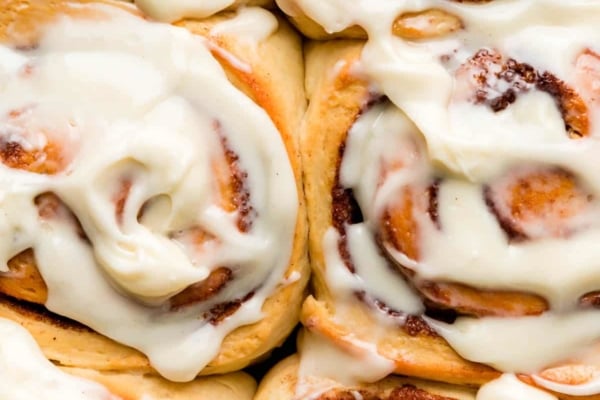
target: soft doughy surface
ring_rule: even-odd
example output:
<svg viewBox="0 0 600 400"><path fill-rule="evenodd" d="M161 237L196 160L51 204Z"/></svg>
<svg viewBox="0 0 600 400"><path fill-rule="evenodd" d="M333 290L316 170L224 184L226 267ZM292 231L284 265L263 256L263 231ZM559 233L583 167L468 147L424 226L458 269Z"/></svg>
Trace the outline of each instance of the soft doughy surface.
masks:
<svg viewBox="0 0 600 400"><path fill-rule="evenodd" d="M241 43L231 36L215 36L210 39L216 57L222 64L230 80L268 113L281 133L296 175L300 206L297 220L294 246L286 276L299 275L300 279L288 285L282 285L263 305L264 319L259 323L237 329L226 338L218 355L202 373L207 374L222 373L241 369L283 341L287 335L297 323L300 305L308 277L308 268L305 251L305 238L306 226L300 181L300 163L297 148L297 129L304 107L305 101L302 86L302 63L299 37L281 20L278 31L255 49ZM110 371L138 370L147 372L151 370L145 357L137 352L115 343L86 329L72 329L72 324L56 324L56 318L44 316L36 311L22 314L23 308L10 302L2 302L2 314L23 323L37 339L47 356L61 365ZM64 1L18 1L4 1L0 13L0 40L24 47L34 45L38 29L65 10ZM206 36L214 24L232 17L234 13L225 13L205 21L181 20L180 25L195 33ZM17 294L21 283L3 281L3 289L29 300L26 293ZM34 289L44 286L35 277L24 286L35 287L29 296L40 298ZM235 63L236 59L252 67L251 71L241 71ZM138 12L119 2L101 1L105 3ZM78 12L82 18L96 18L85 12Z"/></svg>
<svg viewBox="0 0 600 400"><path fill-rule="evenodd" d="M353 387L342 387L329 391L316 399L321 400L341 400L357 398L356 393L360 394L363 398L371 400L399 400L403 399L420 400L471 400L475 398L473 389L430 382L415 379L391 376L379 382L367 385L357 385ZM295 355L282 361L269 372L259 386L255 400L282 400L293 399L298 378L299 356Z"/></svg>

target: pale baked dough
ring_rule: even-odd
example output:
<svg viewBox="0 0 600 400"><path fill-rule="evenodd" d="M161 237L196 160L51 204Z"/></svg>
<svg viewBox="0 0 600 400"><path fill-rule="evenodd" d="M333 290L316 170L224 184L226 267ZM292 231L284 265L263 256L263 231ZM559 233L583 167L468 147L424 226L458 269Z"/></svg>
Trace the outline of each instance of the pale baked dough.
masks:
<svg viewBox="0 0 600 400"><path fill-rule="evenodd" d="M256 324L239 328L226 337L216 358L202 372L202 376L240 370L281 343L297 323L301 305L309 275L306 247L307 226L301 181L297 131L305 108L305 98L303 88L303 68L300 37L280 18L278 31L255 47L243 45L234 36L209 37L215 57L220 61L230 80L268 113L281 133L296 177L299 207L293 249L286 276L297 273L300 279L287 285L280 286L266 301L263 307L264 318ZM16 305L4 299L0 304L0 316L15 320L25 326L34 336L48 358L63 366L95 369L105 371L136 371L146 373L152 371L147 359L140 353L75 324L62 324L56 319ZM63 0L4 0L0 9L0 41L8 41L19 46L33 46L42 26L67 9ZM207 36L212 25L236 15L232 12L225 12L207 20L184 20L177 24L197 34ZM127 9L134 13L139 12L131 6L117 1L100 0L100 2ZM250 72L237 69L235 59L252 67ZM75 14L84 18L94 18L87 9L82 9ZM93 1L81 0L82 4Z"/></svg>
<svg viewBox="0 0 600 400"><path fill-rule="evenodd" d="M367 394L376 398L387 399L392 390L408 385L425 392L413 393L410 399L419 400L427 400L432 398L427 395L433 395L455 400L475 400L475 390L471 388L438 383L403 377L392 376L372 384L357 385L352 387L342 387L330 393L328 399L335 400L335 392L341 393L355 391L362 394L363 398ZM300 357L296 354L280 362L268 373L260 384L254 400L293 400L298 379L299 361Z"/></svg>

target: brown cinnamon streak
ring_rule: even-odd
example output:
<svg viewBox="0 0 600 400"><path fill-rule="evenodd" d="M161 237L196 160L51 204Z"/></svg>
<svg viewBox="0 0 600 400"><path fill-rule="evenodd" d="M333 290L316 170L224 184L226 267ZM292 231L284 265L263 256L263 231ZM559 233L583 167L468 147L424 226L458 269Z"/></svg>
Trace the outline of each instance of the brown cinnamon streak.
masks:
<svg viewBox="0 0 600 400"><path fill-rule="evenodd" d="M588 137L590 126L588 109L583 99L573 88L549 71L539 71L530 65L513 59L505 60L501 54L493 50L481 49L462 66L466 68L474 67L476 72L472 76L478 84L472 100L477 104L485 104L495 112L503 111L516 102L518 96L535 89L549 94L554 100L562 116L568 136L573 139ZM509 84L509 87L498 95L498 80ZM493 75L495 79L491 80L489 75Z"/></svg>
<svg viewBox="0 0 600 400"><path fill-rule="evenodd" d="M171 309L176 310L189 305L205 301L218 294L227 284L234 277L232 272L229 268L221 267L212 271L206 279L190 286L170 299Z"/></svg>
<svg viewBox="0 0 600 400"><path fill-rule="evenodd" d="M463 284L453 283L424 282L418 285L418 290L434 307L451 309L460 314L472 315L480 317L489 316L500 316L504 317L538 315L549 309L547 301L541 297L537 295L513 291L487 290L481 290Z"/></svg>
<svg viewBox="0 0 600 400"><path fill-rule="evenodd" d="M243 303L249 300L254 296L254 292L251 292L242 298L238 299L228 302L218 304L212 308L209 312L205 313L204 318L208 320L212 325L217 325L233 314L241 307Z"/></svg>

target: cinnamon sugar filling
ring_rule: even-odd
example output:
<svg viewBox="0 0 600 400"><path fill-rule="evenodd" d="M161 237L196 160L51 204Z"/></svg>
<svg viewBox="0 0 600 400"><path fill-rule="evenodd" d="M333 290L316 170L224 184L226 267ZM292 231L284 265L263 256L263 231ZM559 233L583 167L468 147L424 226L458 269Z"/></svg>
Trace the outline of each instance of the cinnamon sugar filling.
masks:
<svg viewBox="0 0 600 400"><path fill-rule="evenodd" d="M578 215L593 199L580 188L572 175L562 170L549 170L541 173L520 176L508 187L507 194L493 195L489 186L484 187L483 194L490 210L509 239L516 242L537 239L535 235L528 235L521 227L520 223L545 223L551 235L561 236L570 233L569 229L559 225ZM543 297L529 293L505 290L482 290L459 283L424 281L417 278L412 270L401 265L384 251L380 252L388 261L390 268L398 272L422 297L429 314L438 315L442 318L453 319L452 315L495 316L519 316L538 315L549 310L549 304ZM376 241L381 249L386 242L411 259L418 260L418 225L413 214L415 206L411 189L407 188L399 199L396 207L390 206L385 212L380 222L381 232ZM346 144L339 146L335 181L332 191L332 224L339 234L338 249L349 272L356 273L346 239L346 226L362 222L362 213L351 189L344 187L340 182L340 170ZM439 216L439 191L444 182L443 178L436 178L427 186L423 210L438 229L443 229ZM364 303L392 317L404 316L402 312L394 309L365 291L355 293L355 297ZM435 333L420 316L411 316L411 324L405 323L405 329L413 334ZM523 81L531 81L534 73L526 66L508 62L509 67L504 70L505 77L509 71ZM595 292L581 297L580 303L581 307L600 307L600 296ZM508 201L509 216L499 211L497 201Z"/></svg>
<svg viewBox="0 0 600 400"><path fill-rule="evenodd" d="M476 104L486 105L495 112L503 111L515 103L519 95L534 90L539 90L552 96L563 118L566 132L570 138L575 139L589 136L590 124L587 107L582 97L572 88L549 71L539 71L530 65L511 58L507 60L495 50L481 49L458 70L457 77L466 74L470 82L474 86L471 100Z"/></svg>
<svg viewBox="0 0 600 400"><path fill-rule="evenodd" d="M32 250L28 249L12 258L8 263L9 271L0 273L0 292L19 300L40 304L46 303L47 295L47 288L35 264L35 256ZM238 155L229 147L225 138L221 135L224 154L230 174L227 196L230 202L227 208L237 211L237 225L241 232L248 232L251 228L255 213L251 203L251 197L246 183L247 173L241 169ZM60 172L56 159L60 153L60 149L52 147L53 153L47 152L48 146L44 149L44 153L27 152L15 142L0 142L0 159L9 167L36 173L53 174ZM192 285L169 299L170 308L174 311L209 300L219 294L236 277L231 267L218 267L204 280ZM35 197L35 203L38 208L39 218L47 220L57 218L69 220L81 239L89 243L87 236L80 223L76 217L55 193L48 192ZM251 292L235 300L215 305L205 316L211 324L217 325L240 308L243 303L251 298L255 293ZM133 182L128 178L123 178L117 191L113 196L116 218L121 223L124 211ZM194 244L199 245L212 238L204 231L194 232L196 239ZM19 280L25 285L16 292L8 280ZM138 219L142 218L147 204L140 209ZM179 234L175 232L170 236L175 240ZM49 157L49 153L56 157Z"/></svg>

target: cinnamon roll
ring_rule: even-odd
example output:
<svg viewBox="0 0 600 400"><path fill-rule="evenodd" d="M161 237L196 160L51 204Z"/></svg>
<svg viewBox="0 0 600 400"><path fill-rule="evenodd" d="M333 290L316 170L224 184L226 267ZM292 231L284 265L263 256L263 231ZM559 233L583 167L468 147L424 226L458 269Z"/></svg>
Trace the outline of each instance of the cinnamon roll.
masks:
<svg viewBox="0 0 600 400"><path fill-rule="evenodd" d="M595 243L600 231L598 221L598 88L600 65L600 5L595 3L526 0L473 2L444 0L355 2L350 6L337 1L279 1L303 30L302 17L317 23L329 34L347 37L347 30L359 27L367 39L308 43L306 54L308 109L303 128L303 151L315 293L304 303L302 321L307 329L348 353L375 356L388 361L387 367L356 380L372 382L394 374L464 385L483 386L477 399L500 398L516 386L536 389L539 398L600 398L598 349L600 315L597 309L600 257Z"/></svg>
<svg viewBox="0 0 600 400"><path fill-rule="evenodd" d="M296 131L305 106L300 40L286 23L263 8L251 7L221 13L208 19L182 19L175 26L151 20L134 5L115 1L35 1L5 0L0 11L0 174L3 185L0 224L5 239L0 247L0 316L22 324L34 337L48 359L63 367L87 371L101 378L113 374L159 374L171 381L188 382L197 376L238 371L280 344L296 324L308 276L305 238L306 228Z"/></svg>

